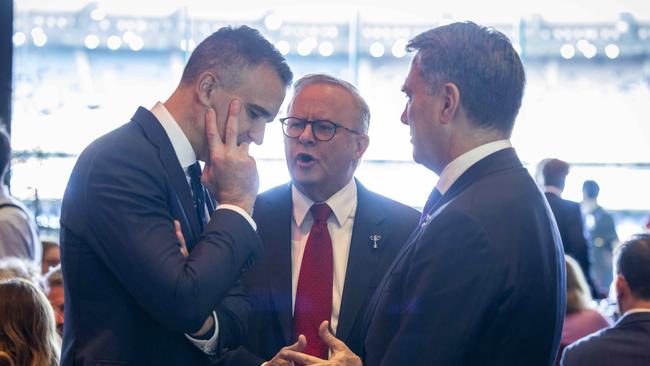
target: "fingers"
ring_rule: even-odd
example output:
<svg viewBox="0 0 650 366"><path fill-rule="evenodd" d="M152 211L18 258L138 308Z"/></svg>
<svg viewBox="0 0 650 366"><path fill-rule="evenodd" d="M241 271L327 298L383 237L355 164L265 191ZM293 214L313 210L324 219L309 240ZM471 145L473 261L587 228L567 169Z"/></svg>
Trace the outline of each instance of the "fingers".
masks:
<svg viewBox="0 0 650 366"><path fill-rule="evenodd" d="M204 117L205 131L207 138L209 151L211 155L215 153L221 149L224 145L220 135L217 123L217 117L216 112L213 108L209 108L206 112Z"/></svg>
<svg viewBox="0 0 650 366"><path fill-rule="evenodd" d="M230 104L228 114L226 125L225 146L233 148L237 146L238 128L239 120L239 116L241 109L241 102L235 98Z"/></svg>
<svg viewBox="0 0 650 366"><path fill-rule="evenodd" d="M285 347L285 349L294 351L299 352L303 352L307 345L307 341L305 336L301 334L295 343L289 346Z"/></svg>
<svg viewBox="0 0 650 366"><path fill-rule="evenodd" d="M329 327L329 321L323 321L319 327L319 334L321 338L328 347L334 352L338 351L342 351L349 350L347 346L343 342L338 339L330 332Z"/></svg>
<svg viewBox="0 0 650 366"><path fill-rule="evenodd" d="M294 365L294 363L290 360L285 357L284 354L285 351L300 352L304 351L305 347L306 347L307 343L306 339L304 335L300 335L295 343L291 345L282 348L274 358L263 365L270 366L275 366Z"/></svg>
<svg viewBox="0 0 650 366"><path fill-rule="evenodd" d="M180 223L178 220L174 220L175 232L178 239L181 245L180 250L183 256L186 257L189 255L184 237L182 232Z"/></svg>
<svg viewBox="0 0 650 366"><path fill-rule="evenodd" d="M294 351L285 349L278 354L283 358L303 365L310 365L314 364L325 363L326 361L317 357Z"/></svg>

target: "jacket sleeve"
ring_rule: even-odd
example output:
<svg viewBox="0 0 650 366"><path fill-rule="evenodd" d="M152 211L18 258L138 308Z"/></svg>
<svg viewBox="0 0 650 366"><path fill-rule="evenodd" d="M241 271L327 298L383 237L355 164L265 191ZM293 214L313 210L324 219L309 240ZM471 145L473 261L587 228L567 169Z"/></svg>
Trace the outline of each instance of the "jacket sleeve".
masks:
<svg viewBox="0 0 650 366"><path fill-rule="evenodd" d="M143 156L135 159L126 152L105 154L101 159L94 159L79 180L80 184L77 200L83 207L85 216L84 235L94 251L133 297L153 318L171 329L185 333L192 333L199 329L205 320L224 298L240 276L241 271L247 261L261 250L261 240L243 216L231 210L217 210L206 227L203 235L188 257L183 257L179 250L180 245L176 236L167 200L169 187L164 183L165 172L157 161L151 157Z"/></svg>

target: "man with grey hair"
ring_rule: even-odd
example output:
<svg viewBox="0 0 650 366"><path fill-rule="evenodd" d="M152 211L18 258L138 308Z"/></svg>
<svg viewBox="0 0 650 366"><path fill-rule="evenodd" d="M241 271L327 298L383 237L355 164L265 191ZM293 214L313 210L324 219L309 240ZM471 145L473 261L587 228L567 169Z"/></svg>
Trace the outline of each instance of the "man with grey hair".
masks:
<svg viewBox="0 0 650 366"><path fill-rule="evenodd" d="M293 96L288 109L288 116L280 119L283 126L286 160L292 182L260 194L257 198L253 215L266 252L243 278L248 288L253 312L246 346L228 354L227 365L259 365L273 357L283 347L293 343L301 333L309 339L305 353L327 358L327 347L318 336L318 327L322 321L330 321L332 331L355 351L362 351L361 322L374 288L416 224L419 216L416 210L370 191L354 178L355 171L369 143L368 130L370 118L369 108L355 87L346 81L324 74L306 75L295 83ZM275 365L277 360L270 360L267 365Z"/></svg>

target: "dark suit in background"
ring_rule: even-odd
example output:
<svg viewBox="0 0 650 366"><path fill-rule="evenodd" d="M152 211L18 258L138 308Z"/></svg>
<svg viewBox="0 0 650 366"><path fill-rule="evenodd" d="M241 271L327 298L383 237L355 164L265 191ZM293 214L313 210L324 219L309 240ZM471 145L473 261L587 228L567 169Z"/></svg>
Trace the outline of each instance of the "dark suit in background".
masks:
<svg viewBox="0 0 650 366"><path fill-rule="evenodd" d="M62 365L198 365L208 362L207 356L185 338L184 334L198 330L212 310L216 308L219 322L219 340L222 347L232 347L244 332L250 308L242 292L226 297L249 258L262 249L259 237L243 216L231 210L216 210L201 236L198 216L187 179L163 127L150 111L140 107L130 122L93 142L81 155L71 175L63 201L61 220L62 267L65 281L65 325L62 358ZM172 220L179 220L190 252L188 259L181 255Z"/></svg>
<svg viewBox="0 0 650 366"><path fill-rule="evenodd" d="M585 235L584 225L579 203L564 199L552 192L544 192L554 216L561 236L565 253L576 259L585 275L593 294L597 295L590 271L590 266L589 245Z"/></svg>
<svg viewBox="0 0 650 366"><path fill-rule="evenodd" d="M369 328L365 343L364 365L551 365L557 353L564 313L564 278L560 237L551 217L551 212L542 194L512 149L508 148L489 155L470 167L449 189L433 208L434 214L428 223L417 229L380 286L369 310Z"/></svg>
<svg viewBox="0 0 650 366"><path fill-rule="evenodd" d="M291 184L286 184L260 194L257 199L253 215L265 248L264 256L258 260L252 270L245 275L244 282L250 293L252 312L249 334L245 343L247 349L239 349L230 355L228 365L258 365L271 358L283 347L293 343L292 318L292 288L291 237L292 205ZM360 352L362 348L361 327L368 303L378 283L416 225L420 214L412 208L372 192L357 182L357 206L350 247L347 270L336 335L355 351ZM373 235L380 235L376 249L370 239Z"/></svg>
<svg viewBox="0 0 650 366"><path fill-rule="evenodd" d="M650 365L650 312L630 313L620 319L615 325L586 337L569 346L564 352L561 364L565 366L631 366Z"/></svg>

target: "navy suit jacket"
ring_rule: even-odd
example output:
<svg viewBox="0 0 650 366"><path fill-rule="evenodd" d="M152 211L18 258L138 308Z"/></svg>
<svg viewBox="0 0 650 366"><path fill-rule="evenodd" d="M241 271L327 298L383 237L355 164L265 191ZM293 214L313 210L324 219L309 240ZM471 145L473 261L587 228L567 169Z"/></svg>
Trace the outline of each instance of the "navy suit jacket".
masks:
<svg viewBox="0 0 650 366"><path fill-rule="evenodd" d="M450 188L435 205L432 217L416 230L379 286L368 311L364 366L423 365L553 365L559 344L565 306L564 262L560 238L550 210L543 195L517 157L513 149L509 148L491 154L470 167Z"/></svg>
<svg viewBox="0 0 650 366"><path fill-rule="evenodd" d="M285 184L258 195L253 215L265 248L264 256L258 260L252 270L245 274L244 281L250 293L252 314L249 334L245 343L247 350L242 348L230 353L227 365L258 365L271 358L284 346L294 343L292 324L292 282L291 245L292 207L291 184ZM340 309L336 336L347 344L353 351L360 352L362 348L361 327L368 303L378 283L418 222L420 213L412 208L372 192L357 182L357 206L351 239L347 270ZM378 235L382 237L377 242L377 249L373 247L372 235Z"/></svg>
<svg viewBox="0 0 650 366"><path fill-rule="evenodd" d="M209 358L185 338L184 334L197 331L214 308L218 311L219 339L222 347L235 347L245 330L250 309L243 293L229 293L249 259L261 251L261 241L244 217L230 210L216 210L202 233L187 180L164 129L151 112L140 107L131 121L93 142L80 156L72 172L63 200L61 218L62 267L65 281L65 317L62 365L197 365L207 363ZM174 219L179 220L190 252L188 259L181 255L173 224Z"/></svg>
<svg viewBox="0 0 650 366"><path fill-rule="evenodd" d="M650 312L633 313L621 318L614 326L602 330L581 339L566 348L563 355L561 365L566 366L607 366L611 365L620 366L631 366L650 365Z"/></svg>
<svg viewBox="0 0 650 366"><path fill-rule="evenodd" d="M593 295L597 297L598 293L592 279L590 268L590 262L589 247L585 233L582 215L579 203L563 199L554 193L546 192L545 195L553 213L559 230L565 252L576 260L580 265L590 286Z"/></svg>

